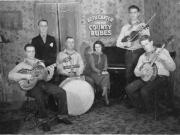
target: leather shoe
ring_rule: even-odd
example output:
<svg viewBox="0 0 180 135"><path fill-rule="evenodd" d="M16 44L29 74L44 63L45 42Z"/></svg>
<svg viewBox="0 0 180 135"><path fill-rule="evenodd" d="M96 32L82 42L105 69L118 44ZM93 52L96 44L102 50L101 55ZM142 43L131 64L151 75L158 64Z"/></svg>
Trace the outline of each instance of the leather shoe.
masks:
<svg viewBox="0 0 180 135"><path fill-rule="evenodd" d="M43 123L39 126L41 126L43 131L50 131L51 129L50 125L47 123Z"/></svg>
<svg viewBox="0 0 180 135"><path fill-rule="evenodd" d="M63 123L67 125L69 125L73 123L66 118L58 118L58 123Z"/></svg>
<svg viewBox="0 0 180 135"><path fill-rule="evenodd" d="M48 117L47 113L40 113L36 115L37 118L44 119Z"/></svg>
<svg viewBox="0 0 180 135"><path fill-rule="evenodd" d="M127 109L132 109L133 107L133 105L129 104L131 103L125 102L125 105Z"/></svg>
<svg viewBox="0 0 180 135"><path fill-rule="evenodd" d="M109 101L107 103L105 100L104 104L107 108L108 107L111 105Z"/></svg>

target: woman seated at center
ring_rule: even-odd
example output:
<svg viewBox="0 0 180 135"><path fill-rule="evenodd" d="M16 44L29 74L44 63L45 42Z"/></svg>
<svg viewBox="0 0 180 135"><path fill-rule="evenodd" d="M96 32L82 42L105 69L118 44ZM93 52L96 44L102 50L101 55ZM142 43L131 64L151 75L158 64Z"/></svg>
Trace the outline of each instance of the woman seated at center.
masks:
<svg viewBox="0 0 180 135"><path fill-rule="evenodd" d="M90 56L90 61L89 59L90 65L90 70L91 68L90 72L91 71L89 75L94 81L95 84L101 88L102 92L102 96L103 96L105 100L105 104L108 105L109 105L108 92L108 91L110 88L110 82L109 73L107 71L107 57L102 51L104 47L104 46L103 42L99 41L96 41L93 45L93 51L94 51Z"/></svg>

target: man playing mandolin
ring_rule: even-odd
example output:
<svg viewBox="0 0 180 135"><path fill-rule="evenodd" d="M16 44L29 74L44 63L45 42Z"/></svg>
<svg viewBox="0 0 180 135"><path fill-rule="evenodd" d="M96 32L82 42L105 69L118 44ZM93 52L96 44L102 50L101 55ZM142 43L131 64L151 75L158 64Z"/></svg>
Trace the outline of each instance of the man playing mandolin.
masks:
<svg viewBox="0 0 180 135"><path fill-rule="evenodd" d="M75 52L75 46L73 37L67 37L66 40L65 44L66 49L65 49L57 55L57 59L56 61L58 74L60 74L61 75L60 80L60 82L67 78L68 77L80 76L83 72L84 68L84 64L81 56L76 50Z"/></svg>
<svg viewBox="0 0 180 135"><path fill-rule="evenodd" d="M161 48L156 48L153 44L153 42L149 35L143 35L139 40L140 43L146 52L141 55L135 68L134 72L137 77L141 77L141 79L138 79L127 85L126 90L126 92L131 101L132 105L137 108L142 109L143 109L143 111L149 112L153 109L150 103L151 95L155 90L159 93L163 93L164 88L167 87L168 81L168 77L170 74L170 72L175 70L176 66L167 49L164 48L164 44Z"/></svg>
<svg viewBox="0 0 180 135"><path fill-rule="evenodd" d="M126 64L127 65L126 72L126 77L127 83L133 82L132 81L137 78L134 75L133 71L137 63L139 57L144 51L139 43L139 37L142 35L150 35L149 29L146 25L146 24L141 22L139 18L140 14L140 9L139 7L135 5L131 5L128 9L129 15L129 22L122 27L119 37L118 37L116 46L127 50L125 58Z"/></svg>
<svg viewBox="0 0 180 135"><path fill-rule="evenodd" d="M44 97L51 95L57 100L58 108L58 114L60 114L59 117L61 119L67 123L71 123L72 122L68 121L67 116L68 111L67 110L67 105L66 92L61 88L57 86L47 82L45 82L50 80L52 76L49 78L47 69L46 68L43 62L35 58L35 48L34 46L30 44L26 44L24 48L26 56L26 57L23 62L20 63L13 68L9 73L8 77L9 79L14 81L19 82L20 85L22 89L25 88L29 89L27 88L29 87L25 85L32 85L32 88L29 86L31 89L27 91L27 94L32 97L34 97L38 105L39 112L39 116L40 118L44 118L47 117L47 111L45 108L46 98Z"/></svg>

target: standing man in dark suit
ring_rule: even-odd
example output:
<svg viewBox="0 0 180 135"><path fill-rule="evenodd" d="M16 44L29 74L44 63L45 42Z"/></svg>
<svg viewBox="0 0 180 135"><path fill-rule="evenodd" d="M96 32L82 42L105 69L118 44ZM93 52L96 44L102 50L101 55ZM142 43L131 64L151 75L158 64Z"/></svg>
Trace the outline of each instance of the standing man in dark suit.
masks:
<svg viewBox="0 0 180 135"><path fill-rule="evenodd" d="M45 64L45 66L48 66L56 62L57 50L56 41L55 43L55 38L52 36L48 35L48 21L43 19L41 19L40 21L39 19L38 25L39 31L39 35L35 37L32 39L32 43L31 43L35 48L36 53L35 57L38 59L43 60L43 61Z"/></svg>
<svg viewBox="0 0 180 135"><path fill-rule="evenodd" d="M58 81L58 79L55 72L55 67L53 66L49 66L52 65L54 63L56 63L57 49L56 42L54 37L49 35L48 32L48 21L44 19L40 19L38 23L39 35L33 38L31 43L35 48L35 58L36 58L43 61L43 62L47 68L51 79L49 82L54 84L57 85L56 80L57 79ZM54 100L52 96L51 95L48 99L48 102L53 109L55 109L56 108L54 102Z"/></svg>

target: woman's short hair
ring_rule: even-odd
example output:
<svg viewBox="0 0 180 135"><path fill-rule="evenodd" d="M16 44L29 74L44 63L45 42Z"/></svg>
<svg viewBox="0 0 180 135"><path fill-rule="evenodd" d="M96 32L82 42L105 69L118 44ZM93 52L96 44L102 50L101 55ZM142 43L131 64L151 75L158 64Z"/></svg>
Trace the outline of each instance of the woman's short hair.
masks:
<svg viewBox="0 0 180 135"><path fill-rule="evenodd" d="M95 51L95 46L96 44L100 44L103 52L105 46L103 42L99 40L98 40L94 42L93 47L93 51Z"/></svg>

